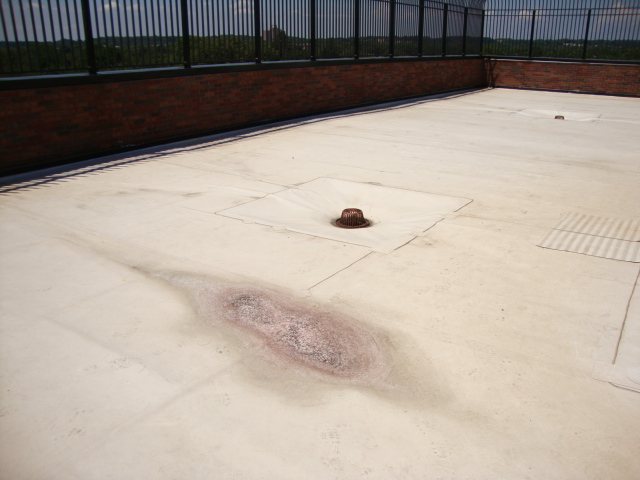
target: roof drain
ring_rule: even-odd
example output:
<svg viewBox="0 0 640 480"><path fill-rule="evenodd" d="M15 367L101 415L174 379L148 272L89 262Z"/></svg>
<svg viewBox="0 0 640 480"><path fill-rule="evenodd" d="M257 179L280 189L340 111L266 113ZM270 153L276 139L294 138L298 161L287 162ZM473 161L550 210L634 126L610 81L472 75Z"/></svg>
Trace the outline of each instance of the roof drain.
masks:
<svg viewBox="0 0 640 480"><path fill-rule="evenodd" d="M554 119L559 120L565 120L565 117L562 115L556 115Z"/></svg>
<svg viewBox="0 0 640 480"><path fill-rule="evenodd" d="M371 225L370 221L364 218L362 210L355 208L348 208L343 210L340 218L336 220L334 224L338 227L343 228L349 229L362 228L368 227Z"/></svg>

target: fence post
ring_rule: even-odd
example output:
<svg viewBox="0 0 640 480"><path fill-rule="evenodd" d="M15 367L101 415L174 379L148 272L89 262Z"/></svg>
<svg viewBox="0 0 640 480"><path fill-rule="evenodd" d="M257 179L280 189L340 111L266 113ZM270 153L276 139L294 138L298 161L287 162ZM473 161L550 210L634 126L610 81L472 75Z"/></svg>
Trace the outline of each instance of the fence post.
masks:
<svg viewBox="0 0 640 480"><path fill-rule="evenodd" d="M254 0L254 31L255 53L255 63L260 64L262 59L261 45L261 31L260 33L261 23L260 0Z"/></svg>
<svg viewBox="0 0 640 480"><path fill-rule="evenodd" d="M81 8L82 12L86 51L89 74L93 75L97 74L97 68L95 54L95 49L92 29L91 18L88 0L81 0Z"/></svg>
<svg viewBox="0 0 640 480"><path fill-rule="evenodd" d="M485 22L485 11L483 8L481 16L480 41L480 55L484 55L484 40L485 32L484 34Z"/></svg>
<svg viewBox="0 0 640 480"><path fill-rule="evenodd" d="M462 55L465 56L466 54L467 39L468 17L468 7L465 7L464 10L463 34L463 36Z"/></svg>
<svg viewBox="0 0 640 480"><path fill-rule="evenodd" d="M183 64L185 69L191 68L191 57L190 38L189 21L187 0L181 0L181 21L182 29L183 51Z"/></svg>
<svg viewBox="0 0 640 480"><path fill-rule="evenodd" d="M535 28L536 10L534 8L533 12L532 19L530 36L529 49L529 58L531 58L533 53L533 45L535 30Z"/></svg>
<svg viewBox="0 0 640 480"><path fill-rule="evenodd" d="M389 53L390 59L394 57L395 32L396 4L396 0L391 0L389 5L390 9L389 16Z"/></svg>
<svg viewBox="0 0 640 480"><path fill-rule="evenodd" d="M425 0L420 0L419 5L419 9L420 9L419 13L418 32L418 56L420 59L423 55L424 28L424 18Z"/></svg>
<svg viewBox="0 0 640 480"><path fill-rule="evenodd" d="M442 57L446 56L447 52L447 38L448 16L448 8L449 6L446 2L443 6L443 19L442 42Z"/></svg>
<svg viewBox="0 0 640 480"><path fill-rule="evenodd" d="M586 61L586 55L587 51L588 41L590 26L592 10L590 9L589 8L588 13L586 25L584 42L583 46L583 50L582 59Z"/></svg>
<svg viewBox="0 0 640 480"><path fill-rule="evenodd" d="M354 59L359 59L360 53L360 0L355 0L354 9Z"/></svg>
<svg viewBox="0 0 640 480"><path fill-rule="evenodd" d="M310 44L310 50L311 48L310 57L310 61L315 61L317 56L316 49L316 0L310 0L310 37L311 35Z"/></svg>

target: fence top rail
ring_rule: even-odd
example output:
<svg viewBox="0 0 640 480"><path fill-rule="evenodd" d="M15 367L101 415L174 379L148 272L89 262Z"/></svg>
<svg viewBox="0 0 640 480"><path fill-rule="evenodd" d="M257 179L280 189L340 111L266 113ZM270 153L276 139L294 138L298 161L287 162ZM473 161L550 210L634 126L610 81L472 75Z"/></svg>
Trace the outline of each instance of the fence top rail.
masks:
<svg viewBox="0 0 640 480"><path fill-rule="evenodd" d="M590 11L599 13L603 11L609 12L613 12L612 14L633 16L634 15L640 15L640 7L599 7L597 8L539 8L541 9L523 8L497 9L488 9L484 10L486 15L502 14L504 12L512 12L511 15L517 15L525 13L527 14L535 11L537 14L541 12L556 12L564 14L567 12L584 12L583 15Z"/></svg>
<svg viewBox="0 0 640 480"><path fill-rule="evenodd" d="M425 8L432 8L443 9L446 4L449 8L454 7L462 9L468 8L469 11L474 10L479 12L483 11L483 8L471 6L453 2L442 1L436 0L424 0ZM371 1L385 3L390 3L394 1L394 0L368 0ZM418 6L421 0L413 0L416 6ZM399 0L395 0L396 4L401 2Z"/></svg>

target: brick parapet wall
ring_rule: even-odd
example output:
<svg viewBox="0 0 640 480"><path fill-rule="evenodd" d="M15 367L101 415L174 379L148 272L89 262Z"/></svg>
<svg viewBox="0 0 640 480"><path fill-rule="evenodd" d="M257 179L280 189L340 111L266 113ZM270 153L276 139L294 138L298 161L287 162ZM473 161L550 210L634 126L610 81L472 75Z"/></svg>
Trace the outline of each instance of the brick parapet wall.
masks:
<svg viewBox="0 0 640 480"><path fill-rule="evenodd" d="M640 64L606 64L518 60L496 59L486 59L487 82L490 86L539 90L560 91L627 96L640 96Z"/></svg>
<svg viewBox="0 0 640 480"><path fill-rule="evenodd" d="M342 108L444 91L484 86L486 81L483 59L461 59L456 60L400 62L295 68L198 75L60 87L24 89L0 92L0 173L21 170L132 146L206 133L221 129Z"/></svg>

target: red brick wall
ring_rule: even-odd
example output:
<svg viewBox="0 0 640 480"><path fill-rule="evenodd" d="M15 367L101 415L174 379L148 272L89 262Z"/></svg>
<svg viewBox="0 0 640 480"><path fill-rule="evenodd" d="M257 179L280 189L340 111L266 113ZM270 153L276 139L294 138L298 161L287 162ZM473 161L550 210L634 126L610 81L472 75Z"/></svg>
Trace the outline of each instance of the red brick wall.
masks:
<svg viewBox="0 0 640 480"><path fill-rule="evenodd" d="M17 90L0 92L0 173L106 151L111 149L206 132L227 127L309 113L442 91L484 86L486 81L483 61L479 59L379 63L337 66L327 66L199 75L74 86Z"/></svg>
<svg viewBox="0 0 640 480"><path fill-rule="evenodd" d="M640 96L640 65L579 63L563 62L487 59L486 66L489 86L579 92L584 93Z"/></svg>

